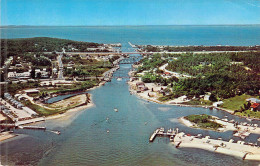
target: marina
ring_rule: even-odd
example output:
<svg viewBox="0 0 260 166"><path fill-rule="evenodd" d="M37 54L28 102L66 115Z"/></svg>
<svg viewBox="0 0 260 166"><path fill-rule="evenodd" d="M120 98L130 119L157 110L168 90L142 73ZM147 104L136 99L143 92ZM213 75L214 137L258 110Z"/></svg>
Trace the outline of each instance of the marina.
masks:
<svg viewBox="0 0 260 166"><path fill-rule="evenodd" d="M189 148L197 148L206 150L214 152L221 153L229 155L233 155L237 157L239 157L243 160L260 160L260 147L256 144L258 143L252 143L241 141L234 142L234 140L232 139L228 140L230 141L225 141L220 138L216 139L212 139L208 136L202 137L202 133L195 136L190 135L192 134L187 134L183 132L178 133L178 129L174 130L175 129L170 129L165 132L164 128L157 128L152 134L149 139L149 142L153 142L155 140L157 136L164 137L169 137L172 143L176 148L180 148L184 147Z"/></svg>
<svg viewBox="0 0 260 166"><path fill-rule="evenodd" d="M177 128L176 131L174 129L170 129L166 131L168 132L165 132L164 128L159 128L155 130L151 136L149 140L151 142L153 142L156 137L159 136L165 136L170 138L170 140L172 140L176 134L178 130Z"/></svg>

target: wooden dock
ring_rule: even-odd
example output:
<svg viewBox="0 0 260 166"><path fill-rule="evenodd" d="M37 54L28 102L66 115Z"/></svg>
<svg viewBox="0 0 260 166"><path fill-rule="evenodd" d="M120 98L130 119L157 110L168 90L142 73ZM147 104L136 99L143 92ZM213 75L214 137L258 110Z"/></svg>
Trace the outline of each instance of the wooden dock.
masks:
<svg viewBox="0 0 260 166"><path fill-rule="evenodd" d="M42 130L46 130L46 127L36 126L17 126L21 129L31 129Z"/></svg>
<svg viewBox="0 0 260 166"><path fill-rule="evenodd" d="M160 129L156 129L151 136L149 140L150 142L154 142L153 141L157 135Z"/></svg>
<svg viewBox="0 0 260 166"><path fill-rule="evenodd" d="M157 135L158 136L165 136L170 137L170 140L174 140L171 138L174 137L176 135L176 131L174 129L170 129L166 132L165 133L164 128L159 128L155 130L151 136L149 140L151 142L153 142Z"/></svg>

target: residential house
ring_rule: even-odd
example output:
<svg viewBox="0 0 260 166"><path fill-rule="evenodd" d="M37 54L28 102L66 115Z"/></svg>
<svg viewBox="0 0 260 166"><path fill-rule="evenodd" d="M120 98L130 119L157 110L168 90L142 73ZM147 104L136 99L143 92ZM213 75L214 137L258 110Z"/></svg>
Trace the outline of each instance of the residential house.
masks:
<svg viewBox="0 0 260 166"><path fill-rule="evenodd" d="M252 111L260 111L260 103L255 103L250 106L250 107Z"/></svg>
<svg viewBox="0 0 260 166"><path fill-rule="evenodd" d="M250 98L245 100L249 102L252 104L256 103L260 103L260 100L256 98Z"/></svg>
<svg viewBox="0 0 260 166"><path fill-rule="evenodd" d="M29 79L31 75L31 73L29 72L18 73L14 72L8 72L8 78L10 79L14 78L18 78Z"/></svg>

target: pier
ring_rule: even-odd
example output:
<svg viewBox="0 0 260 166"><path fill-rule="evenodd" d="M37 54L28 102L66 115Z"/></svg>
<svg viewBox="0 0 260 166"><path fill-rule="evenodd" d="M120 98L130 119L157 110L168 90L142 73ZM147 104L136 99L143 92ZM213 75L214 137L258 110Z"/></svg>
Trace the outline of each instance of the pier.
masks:
<svg viewBox="0 0 260 166"><path fill-rule="evenodd" d="M138 47L130 42L127 43L133 48L134 48Z"/></svg>
<svg viewBox="0 0 260 166"><path fill-rule="evenodd" d="M170 137L171 142L176 134L176 131L173 129L169 129L166 133L164 129L165 128L159 128L155 130L151 136L149 140L149 142L153 142L156 137L159 136L165 136Z"/></svg>
<svg viewBox="0 0 260 166"><path fill-rule="evenodd" d="M46 130L46 127L38 126L18 126L18 128L23 129L29 129L42 130Z"/></svg>

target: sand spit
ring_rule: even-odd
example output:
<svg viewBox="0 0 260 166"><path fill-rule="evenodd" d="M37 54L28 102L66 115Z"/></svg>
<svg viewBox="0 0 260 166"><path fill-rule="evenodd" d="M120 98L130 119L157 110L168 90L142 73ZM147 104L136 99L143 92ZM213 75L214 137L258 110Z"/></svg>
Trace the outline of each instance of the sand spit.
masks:
<svg viewBox="0 0 260 166"><path fill-rule="evenodd" d="M210 139L209 135L204 138L197 138L194 136L190 136L184 135L186 134L182 132L180 133L179 133L175 136L173 144L177 147L180 148L184 147L189 148L197 148L215 152L238 157L244 160L256 160L260 161L260 147L252 145L245 145L243 141L238 141L237 143L233 143L233 139L228 142L227 141Z"/></svg>

